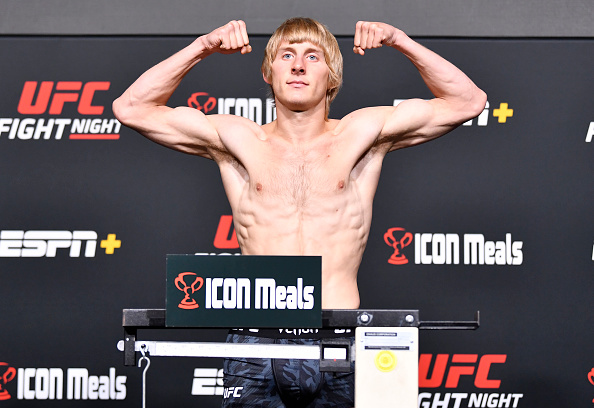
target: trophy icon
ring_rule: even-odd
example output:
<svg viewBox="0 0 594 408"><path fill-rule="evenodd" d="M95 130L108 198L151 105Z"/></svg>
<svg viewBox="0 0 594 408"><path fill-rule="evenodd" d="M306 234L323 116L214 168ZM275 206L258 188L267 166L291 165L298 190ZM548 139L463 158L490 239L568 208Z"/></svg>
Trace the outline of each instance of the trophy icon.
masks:
<svg viewBox="0 0 594 408"><path fill-rule="evenodd" d="M197 291L202 287L204 282L202 277L198 277L195 273L191 272L182 272L174 280L176 288L183 292L184 292L185 296L178 306L179 308L184 309L195 309L199 307L199 306L195 299L191 298L191 295ZM186 276L195 276L191 284L188 284L185 279Z"/></svg>
<svg viewBox="0 0 594 408"><path fill-rule="evenodd" d="M2 367L8 367L4 373L0 377L0 401L7 400L11 398L11 396L5 388L6 384L14 379L16 375L16 368L8 366L8 364L4 362L0 362L0 370L2 370L1 366Z"/></svg>
<svg viewBox="0 0 594 408"><path fill-rule="evenodd" d="M405 255L401 253L401 250L412 242L413 234L409 232L401 233L406 230L403 228L396 228L389 228L384 235L384 240L386 244L394 248L394 252L391 256L388 261L390 264L401 265L405 264L409 262ZM398 239L394 236L403 236Z"/></svg>

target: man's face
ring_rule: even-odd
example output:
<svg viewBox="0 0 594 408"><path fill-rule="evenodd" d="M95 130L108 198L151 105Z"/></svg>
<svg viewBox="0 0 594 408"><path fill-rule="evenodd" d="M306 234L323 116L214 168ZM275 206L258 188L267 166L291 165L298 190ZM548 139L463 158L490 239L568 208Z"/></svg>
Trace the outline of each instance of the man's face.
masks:
<svg viewBox="0 0 594 408"><path fill-rule="evenodd" d="M325 106L325 98L328 85L329 69L325 61L323 50L318 46L308 42L291 44L283 41L280 46L271 67L271 78L264 80L271 85L277 101L293 111L304 111L312 108L321 103Z"/></svg>

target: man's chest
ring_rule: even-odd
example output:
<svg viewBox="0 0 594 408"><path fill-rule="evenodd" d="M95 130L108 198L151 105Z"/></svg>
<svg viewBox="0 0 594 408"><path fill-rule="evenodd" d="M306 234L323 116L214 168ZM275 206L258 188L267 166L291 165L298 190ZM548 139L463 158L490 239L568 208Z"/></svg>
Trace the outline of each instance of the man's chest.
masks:
<svg viewBox="0 0 594 408"><path fill-rule="evenodd" d="M367 183L365 179L374 184L381 167L381 160L371 160L375 155L372 150L366 150L339 135L332 137L321 137L309 143L288 143L287 141L273 138L258 141L249 148L235 151L236 160L222 164L221 171L228 196L231 202L239 206L246 205L250 207L257 204L270 209L278 205L286 205L302 207L318 207L329 204L333 207L338 207L352 201L361 200L359 187ZM363 171L364 167L372 171Z"/></svg>
<svg viewBox="0 0 594 408"><path fill-rule="evenodd" d="M349 182L352 167L339 159L331 149L320 149L313 151L276 149L262 152L261 158L248 169L250 188L255 195L265 199L279 199L300 206L304 206L322 199L328 199L345 192Z"/></svg>

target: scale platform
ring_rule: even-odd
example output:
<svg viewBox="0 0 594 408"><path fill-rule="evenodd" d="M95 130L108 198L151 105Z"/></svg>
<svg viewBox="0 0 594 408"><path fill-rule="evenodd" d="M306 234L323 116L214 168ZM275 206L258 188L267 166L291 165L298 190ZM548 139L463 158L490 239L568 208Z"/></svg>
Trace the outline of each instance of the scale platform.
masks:
<svg viewBox="0 0 594 408"><path fill-rule="evenodd" d="M355 345L348 340L336 339L323 339L319 345L237 344L210 342L185 342L138 340L138 331L142 329L155 329L172 330L191 327L166 327L166 309L123 309L124 340L118 342L118 349L124 353L124 362L126 366L136 365L137 351L144 356L165 357L273 358L282 359L320 359L320 371L347 372L351 370L351 362L355 362L355 408L372 406L413 408L417 407L418 387L418 330L474 330L480 326L480 312L476 312L473 321L420 321L418 310L322 310L322 328L355 329Z"/></svg>

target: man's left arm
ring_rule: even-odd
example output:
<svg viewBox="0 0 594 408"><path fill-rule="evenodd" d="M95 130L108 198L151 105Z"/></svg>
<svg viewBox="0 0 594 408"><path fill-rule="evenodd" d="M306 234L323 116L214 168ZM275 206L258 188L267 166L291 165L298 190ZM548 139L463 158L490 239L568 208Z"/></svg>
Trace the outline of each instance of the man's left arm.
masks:
<svg viewBox="0 0 594 408"><path fill-rule="evenodd" d="M378 108L374 115L379 114L379 119L383 122L377 143L386 143L394 150L422 143L438 137L452 130L466 121L479 115L486 105L486 94L480 89L460 70L442 57L411 39L402 31L388 24L375 22L357 22L353 52L364 55L366 49L378 48L384 45L394 48L406 56L416 67L435 98L428 101L417 99L406 100L396 107Z"/></svg>

